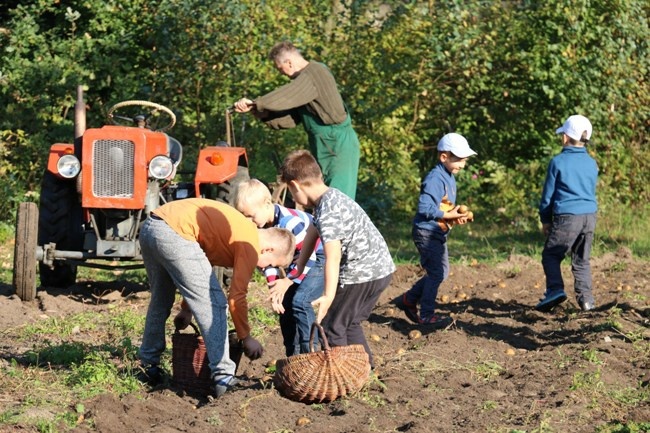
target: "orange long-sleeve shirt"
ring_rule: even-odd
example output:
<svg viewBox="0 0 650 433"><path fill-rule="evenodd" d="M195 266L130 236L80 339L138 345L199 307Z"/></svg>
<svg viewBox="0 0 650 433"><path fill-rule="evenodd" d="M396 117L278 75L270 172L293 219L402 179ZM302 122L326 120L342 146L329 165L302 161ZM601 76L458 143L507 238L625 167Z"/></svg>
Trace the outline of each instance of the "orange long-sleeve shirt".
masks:
<svg viewBox="0 0 650 433"><path fill-rule="evenodd" d="M260 248L257 227L234 208L223 203L203 198L192 198L170 202L155 210L154 213L161 218L175 231L184 238L191 241L197 241L213 266L232 267L233 275L228 295L228 302L231 316L237 332L238 338L242 339L249 335L250 329L248 322L247 289L253 273L257 265Z"/></svg>

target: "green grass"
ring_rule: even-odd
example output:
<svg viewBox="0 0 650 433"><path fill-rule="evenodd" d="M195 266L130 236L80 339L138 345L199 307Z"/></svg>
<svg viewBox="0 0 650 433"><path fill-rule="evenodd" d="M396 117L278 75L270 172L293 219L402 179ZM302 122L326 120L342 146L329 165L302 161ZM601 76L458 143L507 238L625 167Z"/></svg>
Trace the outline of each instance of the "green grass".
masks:
<svg viewBox="0 0 650 433"><path fill-rule="evenodd" d="M91 331L96 328L97 324L94 320L94 313L88 312L70 316L63 319L57 317L53 317L25 326L22 333L22 337L26 339L32 339L37 336L54 335L61 337L68 337L74 332L79 332L83 329L85 331Z"/></svg>
<svg viewBox="0 0 650 433"><path fill-rule="evenodd" d="M541 256L545 238L540 230L526 230L507 224L498 226L481 223L478 216L476 222L453 228L448 238L448 245L451 262L464 263L472 261L495 263L505 260L512 254L518 254L536 258ZM641 216L650 213L650 205L642 209L618 209L614 212L599 212L592 253L594 257L625 247L630 249L634 256L650 261L650 219ZM411 217L400 217L378 227L384 236L396 263L418 263L419 256L411 238Z"/></svg>
<svg viewBox="0 0 650 433"><path fill-rule="evenodd" d="M15 227L11 224L4 222L0 222L0 243L5 243L14 238L14 235Z"/></svg>
<svg viewBox="0 0 650 433"><path fill-rule="evenodd" d="M0 378L0 389L10 390L20 396L20 404L0 411L0 425L32 425L40 432L51 432L64 431L75 426L79 417L85 410L78 402L106 392L122 395L146 391L134 376L137 365L137 347L131 343L142 336L144 316L133 311L130 306L117 306L106 313L83 313L56 319L48 318L26 326L4 330L16 339L29 344L32 348L22 353L11 354ZM39 413L48 413L45 417L34 419L30 417L36 407Z"/></svg>
<svg viewBox="0 0 650 433"><path fill-rule="evenodd" d="M650 432L650 422L643 422L639 423L633 422L624 423L617 422L608 424L597 429L597 433L646 433Z"/></svg>

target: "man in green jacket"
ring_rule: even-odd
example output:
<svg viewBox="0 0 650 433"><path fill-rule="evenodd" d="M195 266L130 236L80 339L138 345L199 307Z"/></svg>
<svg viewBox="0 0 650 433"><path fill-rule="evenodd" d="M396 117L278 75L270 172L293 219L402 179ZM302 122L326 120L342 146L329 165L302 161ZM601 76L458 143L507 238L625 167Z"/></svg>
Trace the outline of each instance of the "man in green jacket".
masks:
<svg viewBox="0 0 650 433"><path fill-rule="evenodd" d="M290 78L291 82L255 99L242 98L234 104L235 111L242 113L251 111L258 118L274 129L292 128L301 122L308 135L311 149L321 167L327 185L338 189L353 199L355 199L360 151L358 138L351 124L351 118L346 109L334 78L329 69L322 63L307 61L291 42L280 42L272 48L269 57L280 72Z"/></svg>

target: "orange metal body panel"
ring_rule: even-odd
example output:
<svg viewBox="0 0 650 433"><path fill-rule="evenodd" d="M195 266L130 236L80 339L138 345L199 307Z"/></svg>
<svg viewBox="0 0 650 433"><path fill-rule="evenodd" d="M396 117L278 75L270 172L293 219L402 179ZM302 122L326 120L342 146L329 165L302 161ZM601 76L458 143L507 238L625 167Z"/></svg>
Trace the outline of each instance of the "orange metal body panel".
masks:
<svg viewBox="0 0 650 433"><path fill-rule="evenodd" d="M74 154L74 145L61 143L57 143L51 146L48 161L47 169L52 173L58 175L58 171L57 166L58 161L63 155L68 154Z"/></svg>
<svg viewBox="0 0 650 433"><path fill-rule="evenodd" d="M116 126L105 126L98 129L89 129L84 133L82 153L84 155L82 163L82 206L86 208L143 209L147 190L148 170L148 163L154 156L167 153L167 139L165 134L139 128ZM96 140L124 140L133 142L135 147L133 164L134 184L133 197L97 197L93 195L92 162L93 147Z"/></svg>
<svg viewBox="0 0 650 433"><path fill-rule="evenodd" d="M225 147L212 146L204 148L200 151L195 176L195 189L197 198L200 194L200 184L219 184L227 181L236 175L239 164L240 157L244 157L246 161L246 166L248 166L246 152L244 148L236 147Z"/></svg>

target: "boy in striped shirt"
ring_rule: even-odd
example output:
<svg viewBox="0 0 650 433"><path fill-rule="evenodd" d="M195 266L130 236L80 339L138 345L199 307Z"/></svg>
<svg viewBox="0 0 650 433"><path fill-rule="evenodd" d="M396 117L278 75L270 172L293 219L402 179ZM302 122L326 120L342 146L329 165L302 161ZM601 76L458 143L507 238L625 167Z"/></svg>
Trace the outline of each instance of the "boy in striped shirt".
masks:
<svg viewBox="0 0 650 433"><path fill-rule="evenodd" d="M268 267L263 270L270 288L269 299L275 312L280 313L280 325L287 356L310 352L309 342L311 327L316 318L311 302L322 295L324 287L324 265L325 261L322 243L318 240L302 272L299 273L295 263L300 254L308 228L314 223L311 215L300 210L292 209L273 203L270 191L262 182L256 179L251 179L238 185L235 208L261 228L276 227L288 229L296 237L296 246L294 260L285 271L287 277L281 277L280 270L275 267Z"/></svg>

